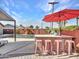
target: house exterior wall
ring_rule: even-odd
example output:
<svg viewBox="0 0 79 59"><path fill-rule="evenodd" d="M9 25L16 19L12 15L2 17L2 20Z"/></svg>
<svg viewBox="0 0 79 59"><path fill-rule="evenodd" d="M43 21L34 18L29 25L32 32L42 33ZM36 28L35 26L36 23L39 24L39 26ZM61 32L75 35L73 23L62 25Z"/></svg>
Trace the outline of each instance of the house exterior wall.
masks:
<svg viewBox="0 0 79 59"><path fill-rule="evenodd" d="M4 26L0 25L0 29L3 29L3 27Z"/></svg>
<svg viewBox="0 0 79 59"><path fill-rule="evenodd" d="M13 29L3 29L3 34L13 34Z"/></svg>
<svg viewBox="0 0 79 59"><path fill-rule="evenodd" d="M17 30L17 34L48 34L50 33L45 30L47 29L17 29L16 32Z"/></svg>

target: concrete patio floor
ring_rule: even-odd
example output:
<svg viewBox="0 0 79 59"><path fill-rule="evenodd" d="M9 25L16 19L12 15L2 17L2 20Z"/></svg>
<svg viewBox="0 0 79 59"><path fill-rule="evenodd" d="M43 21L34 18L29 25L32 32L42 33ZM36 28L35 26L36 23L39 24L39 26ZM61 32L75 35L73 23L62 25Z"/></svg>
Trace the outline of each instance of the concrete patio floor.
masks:
<svg viewBox="0 0 79 59"><path fill-rule="evenodd" d="M30 54L34 54L35 46L35 45L34 41L23 41L25 42L21 41L23 42L12 42L5 45L1 47L0 48L0 56L1 58L8 57L18 56L23 54L24 55Z"/></svg>
<svg viewBox="0 0 79 59"><path fill-rule="evenodd" d="M40 56L30 55L27 55L23 56L13 57L5 58L2 59L79 59L79 56L52 56L54 55L46 56Z"/></svg>
<svg viewBox="0 0 79 59"><path fill-rule="evenodd" d="M54 55L42 56L38 56L34 54L35 46L35 42L33 41L26 41L22 42L13 42L9 43L6 45L0 48L0 52L1 56L0 54L0 59L79 59L79 56L77 55L72 55L70 56L66 55L68 56L64 56L58 55L60 56Z"/></svg>

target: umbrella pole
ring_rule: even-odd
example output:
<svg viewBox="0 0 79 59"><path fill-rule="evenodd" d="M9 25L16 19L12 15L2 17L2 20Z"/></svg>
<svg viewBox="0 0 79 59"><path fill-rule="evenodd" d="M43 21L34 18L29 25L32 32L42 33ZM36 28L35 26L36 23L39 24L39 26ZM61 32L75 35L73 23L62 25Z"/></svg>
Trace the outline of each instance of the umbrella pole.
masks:
<svg viewBox="0 0 79 59"><path fill-rule="evenodd" d="M59 34L61 37L61 22L59 22Z"/></svg>
<svg viewBox="0 0 79 59"><path fill-rule="evenodd" d="M78 21L79 17L77 17L76 20L77 28L78 26Z"/></svg>
<svg viewBox="0 0 79 59"><path fill-rule="evenodd" d="M59 3L57 2L50 2L48 3L52 5L52 14L54 11L54 5ZM53 21L52 24L52 30L54 28L53 25Z"/></svg>
<svg viewBox="0 0 79 59"><path fill-rule="evenodd" d="M52 30L53 28L53 21L52 23Z"/></svg>

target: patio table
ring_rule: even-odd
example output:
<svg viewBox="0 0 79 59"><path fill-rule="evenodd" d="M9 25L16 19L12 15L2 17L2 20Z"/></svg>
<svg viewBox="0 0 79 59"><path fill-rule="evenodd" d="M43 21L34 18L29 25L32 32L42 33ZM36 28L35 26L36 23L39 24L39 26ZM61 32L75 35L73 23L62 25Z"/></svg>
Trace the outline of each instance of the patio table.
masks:
<svg viewBox="0 0 79 59"><path fill-rule="evenodd" d="M57 35L45 34L41 35L43 34L38 34L40 35L35 35L35 39L38 40L39 39L44 40L52 38L52 41L54 37L54 41L56 39L62 39L62 48L64 54L65 50L64 52L64 46L65 40L73 40L71 39L75 37L72 36L64 35L59 36L61 35Z"/></svg>

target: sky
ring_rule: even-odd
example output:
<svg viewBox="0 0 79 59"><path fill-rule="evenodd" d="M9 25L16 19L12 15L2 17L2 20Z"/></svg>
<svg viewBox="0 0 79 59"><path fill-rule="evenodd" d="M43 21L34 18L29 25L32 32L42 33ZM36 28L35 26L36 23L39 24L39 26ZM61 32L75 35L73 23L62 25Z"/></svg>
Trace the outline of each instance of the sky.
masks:
<svg viewBox="0 0 79 59"><path fill-rule="evenodd" d="M59 3L55 5L54 12L56 12L67 8L68 9L79 9L79 0L0 0L0 8L2 8L4 10L16 20L17 24L18 25L23 24L21 25L26 26L35 25L33 26L39 25L40 27L49 26L50 26L50 23L43 22L42 19L43 19L45 15L52 13L52 6L47 3L50 2L56 2L54 1L58 2L59 2ZM75 19L71 20L70 20L68 25L73 24L75 23ZM54 23L54 27L55 26L58 24Z"/></svg>

